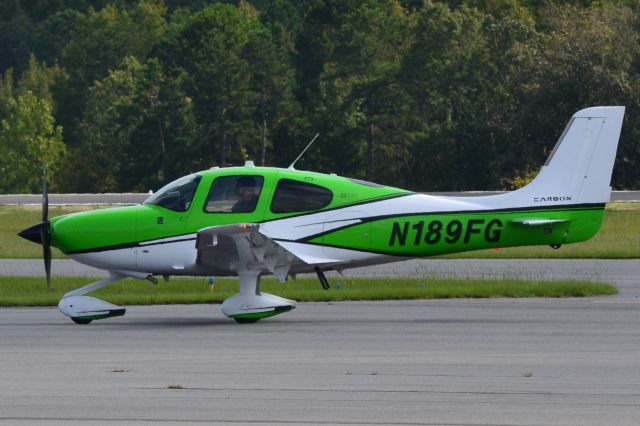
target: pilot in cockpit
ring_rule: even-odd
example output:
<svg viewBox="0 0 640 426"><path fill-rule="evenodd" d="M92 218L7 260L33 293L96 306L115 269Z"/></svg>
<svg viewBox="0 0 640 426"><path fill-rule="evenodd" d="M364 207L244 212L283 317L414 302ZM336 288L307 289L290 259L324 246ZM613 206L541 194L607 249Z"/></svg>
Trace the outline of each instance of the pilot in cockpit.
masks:
<svg viewBox="0 0 640 426"><path fill-rule="evenodd" d="M259 197L258 190L258 185L254 177L248 176L242 176L237 180L236 187L236 192L240 198L232 207L232 212L239 213L248 213L254 211Z"/></svg>

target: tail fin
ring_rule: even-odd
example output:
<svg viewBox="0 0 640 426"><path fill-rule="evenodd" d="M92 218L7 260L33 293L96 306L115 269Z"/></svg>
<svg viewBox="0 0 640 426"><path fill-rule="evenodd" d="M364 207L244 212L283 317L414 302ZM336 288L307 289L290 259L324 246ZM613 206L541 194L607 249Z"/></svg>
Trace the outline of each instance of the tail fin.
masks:
<svg viewBox="0 0 640 426"><path fill-rule="evenodd" d="M609 200L611 192L610 182L625 109L622 105L611 107L595 107L584 109L575 113L567 125L546 162L537 176L530 184L512 193L514 197L527 205L605 203Z"/></svg>

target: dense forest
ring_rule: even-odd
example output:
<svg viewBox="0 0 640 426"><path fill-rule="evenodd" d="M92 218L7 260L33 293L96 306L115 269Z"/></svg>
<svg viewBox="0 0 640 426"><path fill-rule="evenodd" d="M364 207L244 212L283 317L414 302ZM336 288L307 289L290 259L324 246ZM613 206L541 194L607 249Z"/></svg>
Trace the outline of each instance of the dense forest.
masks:
<svg viewBox="0 0 640 426"><path fill-rule="evenodd" d="M438 0L248 0L236 1L176 0L1 0L0 5L0 193L40 192L43 163L48 166L51 189L62 192L148 191L182 175L217 165L240 165L246 158L265 165L286 167L318 131L321 137L295 167L361 178L424 191L508 189L536 174L573 112L595 104L628 106L613 179L615 189L640 189L640 1Z"/></svg>

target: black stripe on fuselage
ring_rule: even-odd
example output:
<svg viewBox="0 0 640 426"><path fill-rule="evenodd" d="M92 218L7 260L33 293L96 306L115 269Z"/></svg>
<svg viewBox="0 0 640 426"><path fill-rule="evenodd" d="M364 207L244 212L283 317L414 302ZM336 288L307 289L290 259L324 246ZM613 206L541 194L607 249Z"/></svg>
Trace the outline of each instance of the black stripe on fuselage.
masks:
<svg viewBox="0 0 640 426"><path fill-rule="evenodd" d="M191 241L195 241L197 237L190 237L188 238L176 239L165 241L159 241L149 240L142 242L137 242L125 243L121 244L88 249L70 252L64 253L70 255L78 254L95 253L115 250L135 248L144 247L174 243L179 242ZM171 238L173 237L164 237L161 239ZM189 235L193 233L191 233L183 235Z"/></svg>

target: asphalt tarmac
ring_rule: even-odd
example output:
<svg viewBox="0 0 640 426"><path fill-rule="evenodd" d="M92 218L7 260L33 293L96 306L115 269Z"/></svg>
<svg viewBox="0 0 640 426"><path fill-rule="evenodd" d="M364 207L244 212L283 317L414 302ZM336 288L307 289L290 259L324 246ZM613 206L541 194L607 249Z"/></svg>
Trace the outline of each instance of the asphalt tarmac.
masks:
<svg viewBox="0 0 640 426"><path fill-rule="evenodd" d="M151 421L178 424L265 424L516 425L638 425L640 413L640 260L628 261L559 261L505 261L457 261L441 264L429 261L398 268L461 273L462 269L485 276L530 273L548 267L551 280L557 274L575 275L589 266L585 275L602 274L618 285L620 295L582 299L519 299L317 303L301 303L294 311L251 325L239 325L223 317L217 305L130 306L125 317L108 319L79 327L52 308L0 308L0 422L15 424L143 424Z"/></svg>

